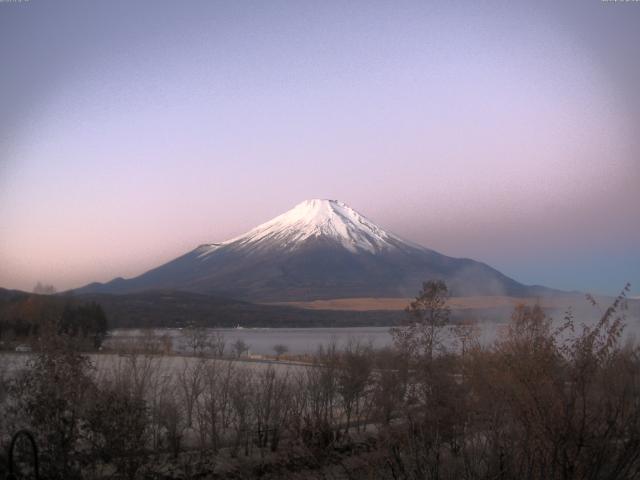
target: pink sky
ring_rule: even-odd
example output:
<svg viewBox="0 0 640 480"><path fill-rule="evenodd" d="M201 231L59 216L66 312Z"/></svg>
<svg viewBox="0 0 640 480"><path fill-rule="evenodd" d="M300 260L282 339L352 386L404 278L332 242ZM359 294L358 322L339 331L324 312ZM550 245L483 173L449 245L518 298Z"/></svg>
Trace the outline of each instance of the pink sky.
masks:
<svg viewBox="0 0 640 480"><path fill-rule="evenodd" d="M338 198L394 233L449 255L470 257L484 261L522 282L613 293L630 280L640 287L640 218L638 214L640 169L640 61L638 57L640 6L542 2L522 8L505 2L395 3L391 4L314 2L225 3L195 2L187 8L178 2L78 4L0 3L0 60L14 68L0 76L0 221L0 286L30 290L38 280L62 289L138 274L206 242L225 240L271 218L307 198Z"/></svg>

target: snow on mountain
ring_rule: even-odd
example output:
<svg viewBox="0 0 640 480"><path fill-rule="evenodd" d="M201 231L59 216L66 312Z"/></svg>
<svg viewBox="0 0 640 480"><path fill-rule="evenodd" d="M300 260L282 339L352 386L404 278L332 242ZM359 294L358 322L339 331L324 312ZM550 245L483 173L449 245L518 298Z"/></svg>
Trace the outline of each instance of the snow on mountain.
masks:
<svg viewBox="0 0 640 480"><path fill-rule="evenodd" d="M244 234L222 243L201 246L200 256L205 257L222 247L230 245L247 248L263 246L276 246L285 250L293 250L307 240L316 237L330 238L340 243L343 247L352 252L360 250L372 253L397 248L398 243L405 243L397 237L385 231L344 203L336 200L314 199L301 202L290 210L256 227Z"/></svg>

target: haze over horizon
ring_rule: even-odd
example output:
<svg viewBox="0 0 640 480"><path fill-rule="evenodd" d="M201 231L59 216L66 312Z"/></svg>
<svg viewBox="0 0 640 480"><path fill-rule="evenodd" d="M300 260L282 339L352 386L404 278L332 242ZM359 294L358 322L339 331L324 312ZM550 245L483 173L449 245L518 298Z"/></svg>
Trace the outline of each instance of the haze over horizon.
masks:
<svg viewBox="0 0 640 480"><path fill-rule="evenodd" d="M640 5L605 2L539 2L515 5L511 2L352 2L166 2L31 2L0 2L0 61L9 66L0 80L0 287L31 290L38 281L54 284L59 290L141 273L205 243L231 239L310 198L340 199L391 233L448 255L483 261L522 283L615 295L630 280L633 295L640 295L640 96L637 89L640 84Z"/></svg>

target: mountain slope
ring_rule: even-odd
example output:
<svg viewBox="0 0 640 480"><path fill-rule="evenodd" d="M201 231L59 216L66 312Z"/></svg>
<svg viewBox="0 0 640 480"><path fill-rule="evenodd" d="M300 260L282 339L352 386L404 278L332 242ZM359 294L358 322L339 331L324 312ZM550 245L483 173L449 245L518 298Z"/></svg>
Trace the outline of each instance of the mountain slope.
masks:
<svg viewBox="0 0 640 480"><path fill-rule="evenodd" d="M119 278L105 284L89 284L78 293L128 293L154 289L168 289L229 296L256 301L278 301L357 297L409 297L415 295L424 279L444 279L456 295L487 295L534 296L554 292L542 287L531 287L520 284L485 264L468 259L452 258L404 240L384 230L343 203L333 200L308 200L279 216L237 237L222 243L205 244L178 258L132 279Z"/></svg>

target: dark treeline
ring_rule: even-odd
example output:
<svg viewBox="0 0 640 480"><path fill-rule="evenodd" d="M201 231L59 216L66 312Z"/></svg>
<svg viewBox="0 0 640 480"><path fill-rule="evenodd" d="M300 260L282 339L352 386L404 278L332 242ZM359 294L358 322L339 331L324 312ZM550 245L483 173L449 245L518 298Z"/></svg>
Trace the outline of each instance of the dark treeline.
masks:
<svg viewBox="0 0 640 480"><path fill-rule="evenodd" d="M41 447L42 470L52 479L109 478L267 478L438 479L633 479L640 474L640 351L635 345L622 343L624 292L595 324L581 325L568 313L559 327L537 306L516 307L506 332L490 346L479 345L475 324L456 324L457 346L443 342L443 329L450 321L445 284L429 281L407 311L406 324L393 330L394 347L380 351L353 340L341 351L331 345L318 351L311 366L249 364L199 356L184 358L145 354L110 357L109 364L92 364L65 334L57 335L19 371L2 377L0 431L6 443L9 433L24 427L34 432Z"/></svg>
<svg viewBox="0 0 640 480"><path fill-rule="evenodd" d="M201 325L214 328L232 328L236 326L259 328L266 327L270 328L372 326L388 326L397 324L402 317L402 311L348 311L303 309L289 306L258 304L230 298L179 291L147 291L135 293L117 295L99 294L85 294L77 297L84 301L94 301L102 305L109 319L111 328L178 328L193 325Z"/></svg>
<svg viewBox="0 0 640 480"><path fill-rule="evenodd" d="M49 295L28 294L19 292L12 295L8 295L0 301L0 345L6 349L14 348L18 344L26 343L34 346L41 340L43 336L64 334L70 337L76 337L84 342L86 349L99 348L109 328L107 318L101 306L94 302L82 302L71 297L57 297Z"/></svg>

